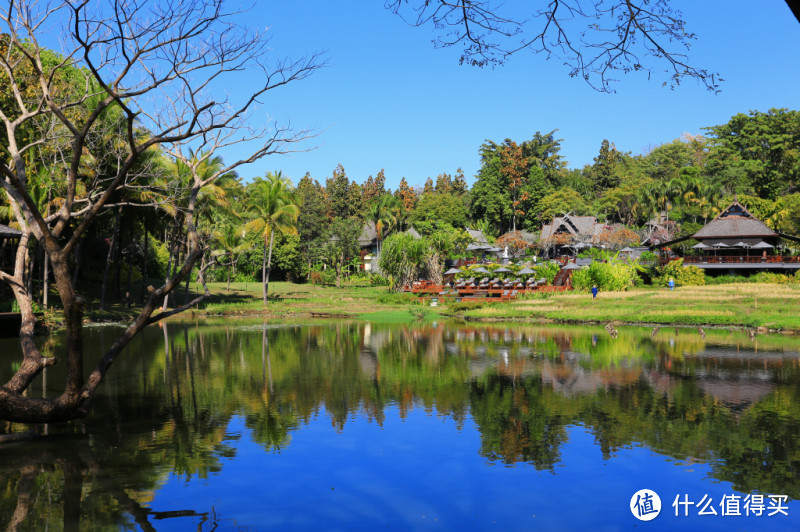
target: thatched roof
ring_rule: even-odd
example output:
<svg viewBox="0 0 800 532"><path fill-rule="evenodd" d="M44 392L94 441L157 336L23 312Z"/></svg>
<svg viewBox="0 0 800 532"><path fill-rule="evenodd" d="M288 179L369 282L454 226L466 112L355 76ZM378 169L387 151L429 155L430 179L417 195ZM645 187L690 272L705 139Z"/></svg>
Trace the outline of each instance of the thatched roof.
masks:
<svg viewBox="0 0 800 532"><path fill-rule="evenodd" d="M692 238L699 240L707 239L752 238L778 238L778 234L752 215L747 209L735 200L727 209L693 235Z"/></svg>
<svg viewBox="0 0 800 532"><path fill-rule="evenodd" d="M421 235L412 227L411 227L405 232L412 236L415 240L417 240L421 239Z"/></svg>
<svg viewBox="0 0 800 532"><path fill-rule="evenodd" d="M595 216L576 216L568 214L562 217L554 217L552 223L543 225L541 235L541 239L548 238L560 234L569 234L574 237L579 236L587 237L592 239L603 231L605 224L597 222Z"/></svg>
<svg viewBox="0 0 800 532"><path fill-rule="evenodd" d="M22 233L21 231L14 229L0 223L0 238L4 239L19 238L21 237Z"/></svg>
<svg viewBox="0 0 800 532"><path fill-rule="evenodd" d="M377 242L377 232L374 221L368 221L364 223L361 234L358 239L360 247L369 247Z"/></svg>
<svg viewBox="0 0 800 532"><path fill-rule="evenodd" d="M484 244L488 244L488 240L484 234L479 230L467 229L467 231L470 235L475 243Z"/></svg>

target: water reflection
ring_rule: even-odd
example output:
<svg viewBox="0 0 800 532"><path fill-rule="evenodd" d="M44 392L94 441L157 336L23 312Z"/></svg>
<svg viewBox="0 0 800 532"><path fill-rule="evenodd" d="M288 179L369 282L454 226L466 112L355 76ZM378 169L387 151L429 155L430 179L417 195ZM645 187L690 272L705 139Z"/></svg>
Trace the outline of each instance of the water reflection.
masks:
<svg viewBox="0 0 800 532"><path fill-rule="evenodd" d="M604 460L611 460L623 450L642 445L682 463L708 463L712 479L729 482L740 492L782 493L800 499L800 354L795 339L769 336L752 340L743 333L724 331L622 329L616 339L600 329L452 325L388 326L348 323L295 326L167 323L136 339L104 385L87 420L47 428L48 438L4 448L0 475L0 526L10 530L39 530L53 526L78 530L82 523L154 530L162 519L192 518L199 529L228 528L243 517L218 513L213 507L155 507L156 495L169 478L206 479L219 475L225 464L238 459L244 433L267 454L289 451L307 428L324 421L342 434L358 419L383 427L389 410L408 420L411 412L421 409L480 437L475 459L557 473L572 427L583 426L590 433ZM86 344L100 347L113 332L100 328L87 332ZM49 369L34 389L46 394L48 379L58 383L57 367ZM0 378L6 378L19 358L0 356ZM389 459L403 461L402 449L387 448ZM5 423L2 429L19 433L29 428ZM56 353L62 348L52 337L47 348ZM241 421L246 431L232 428Z"/></svg>

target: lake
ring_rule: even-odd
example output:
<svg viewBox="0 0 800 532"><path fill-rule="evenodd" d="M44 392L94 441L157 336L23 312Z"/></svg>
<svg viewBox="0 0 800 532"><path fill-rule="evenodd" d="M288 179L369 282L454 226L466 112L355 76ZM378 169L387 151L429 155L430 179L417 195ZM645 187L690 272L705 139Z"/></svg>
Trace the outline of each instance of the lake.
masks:
<svg viewBox="0 0 800 532"><path fill-rule="evenodd" d="M146 329L111 369L85 421L39 427L46 437L0 448L0 529L15 530L598 530L798 530L800 518L800 339L775 335L748 336L743 331L624 327L615 338L601 327L558 327L445 323L391 324L335 322L284 325L226 319L217 323L171 322ZM95 356L111 344L120 327L87 327L85 343ZM20 361L15 340L1 340L0 375L4 382ZM45 395L49 383L62 383L58 366L48 369L28 393ZM44 351L56 355L63 349L59 335L41 339ZM23 432L30 427L0 422L4 432Z"/></svg>

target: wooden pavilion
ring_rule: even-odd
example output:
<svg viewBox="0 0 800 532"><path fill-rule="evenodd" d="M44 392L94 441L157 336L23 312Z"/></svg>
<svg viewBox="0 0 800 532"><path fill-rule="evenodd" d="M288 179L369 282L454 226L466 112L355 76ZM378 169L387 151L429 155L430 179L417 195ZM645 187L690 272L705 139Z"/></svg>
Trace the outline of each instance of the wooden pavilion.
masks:
<svg viewBox="0 0 800 532"><path fill-rule="evenodd" d="M598 222L594 216L577 216L567 213L560 217L554 216L550 224L544 224L541 231L539 242L544 251L544 256L550 258L574 253L576 246L589 247L596 242L596 238L605 230L610 228L603 223Z"/></svg>
<svg viewBox="0 0 800 532"><path fill-rule="evenodd" d="M6 287L4 282L0 282L0 337L17 336L21 323L21 315L18 313L12 313L7 311L11 310L13 297L10 290ZM0 269L13 274L14 261L18 243L21 237L22 233L19 231L2 224L0 224Z"/></svg>
<svg viewBox="0 0 800 532"><path fill-rule="evenodd" d="M774 271L789 270L788 274L800 269L800 257L786 255L781 253L785 241L800 242L800 238L775 231L754 216L739 201L734 201L728 208L694 234L652 246L661 250L662 254L677 244L692 239L698 242L691 247L700 252L696 255L684 257L684 264L697 266L705 270L737 274L744 274L757 271Z"/></svg>

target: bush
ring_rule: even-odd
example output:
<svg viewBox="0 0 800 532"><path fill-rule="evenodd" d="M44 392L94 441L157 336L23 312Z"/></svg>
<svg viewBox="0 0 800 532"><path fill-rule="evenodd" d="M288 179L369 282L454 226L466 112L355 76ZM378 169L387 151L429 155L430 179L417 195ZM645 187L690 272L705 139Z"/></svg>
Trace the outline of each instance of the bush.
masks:
<svg viewBox="0 0 800 532"><path fill-rule="evenodd" d="M372 274L369 279L371 286L389 286L390 283L388 278L378 274Z"/></svg>
<svg viewBox="0 0 800 532"><path fill-rule="evenodd" d="M578 258L591 258L595 260L607 260L608 256L607 252L599 248L592 247L583 250L578 254Z"/></svg>
<svg viewBox="0 0 800 532"><path fill-rule="evenodd" d="M662 267L657 269L657 275L653 277L653 286L667 287L670 278L674 279L676 286L701 286L706 284L706 277L703 270L695 266L683 266L683 258L669 262Z"/></svg>
<svg viewBox="0 0 800 532"><path fill-rule="evenodd" d="M760 272L752 276L754 282L760 283L781 284L787 284L791 283L796 282L794 276L788 276L784 274L775 273L771 272Z"/></svg>
<svg viewBox="0 0 800 532"><path fill-rule="evenodd" d="M457 313L483 308L486 303L485 301L462 301L459 302L448 303L447 307L452 311Z"/></svg>
<svg viewBox="0 0 800 532"><path fill-rule="evenodd" d="M557 263L548 261L548 262L539 263L532 268L536 272L535 277L537 280L542 278L546 279L548 284L552 284L553 281L560 270L560 265Z"/></svg>
<svg viewBox="0 0 800 532"><path fill-rule="evenodd" d="M600 289L606 291L621 291L626 290L634 286L638 278L637 267L629 264L616 262L604 263L595 261L590 264L588 268L574 271L572 278L572 284L575 289L580 291L584 291L588 290L595 285Z"/></svg>
<svg viewBox="0 0 800 532"><path fill-rule="evenodd" d="M379 261L381 271L388 273L393 282L392 288L399 291L404 285L409 284L416 279L425 262L429 249L424 240L418 240L408 233L398 233L390 236L384 241Z"/></svg>

